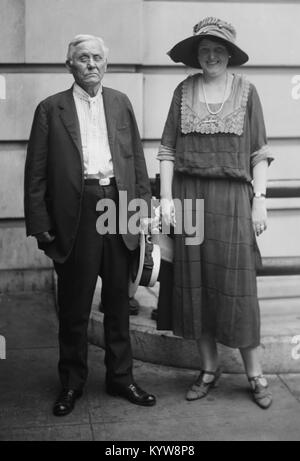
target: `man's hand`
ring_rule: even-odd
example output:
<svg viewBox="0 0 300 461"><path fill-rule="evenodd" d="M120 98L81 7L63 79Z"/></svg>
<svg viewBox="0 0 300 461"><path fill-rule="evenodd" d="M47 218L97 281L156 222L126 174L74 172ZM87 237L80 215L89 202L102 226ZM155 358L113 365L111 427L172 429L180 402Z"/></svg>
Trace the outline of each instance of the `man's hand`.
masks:
<svg viewBox="0 0 300 461"><path fill-rule="evenodd" d="M55 240L55 236L50 234L47 230L46 232L42 232L34 235L34 236L38 241L40 243L50 243Z"/></svg>
<svg viewBox="0 0 300 461"><path fill-rule="evenodd" d="M254 196L252 207L252 218L253 228L257 236L258 236L267 229L267 217L266 202L264 198L255 198Z"/></svg>

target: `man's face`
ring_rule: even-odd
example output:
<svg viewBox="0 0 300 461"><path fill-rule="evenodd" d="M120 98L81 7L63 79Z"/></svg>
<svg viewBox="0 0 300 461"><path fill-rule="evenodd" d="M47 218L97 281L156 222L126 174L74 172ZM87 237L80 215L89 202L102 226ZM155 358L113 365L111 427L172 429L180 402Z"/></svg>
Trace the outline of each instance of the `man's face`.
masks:
<svg viewBox="0 0 300 461"><path fill-rule="evenodd" d="M99 41L92 39L83 42L77 45L73 53L72 60L67 64L68 70L72 73L77 84L87 91L88 90L99 88L101 81L106 70L107 62L104 51Z"/></svg>

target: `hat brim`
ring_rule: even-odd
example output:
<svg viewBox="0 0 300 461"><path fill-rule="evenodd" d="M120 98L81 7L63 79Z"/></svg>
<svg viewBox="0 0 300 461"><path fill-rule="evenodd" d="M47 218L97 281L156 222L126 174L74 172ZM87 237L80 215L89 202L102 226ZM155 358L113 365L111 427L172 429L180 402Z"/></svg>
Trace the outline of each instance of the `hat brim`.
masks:
<svg viewBox="0 0 300 461"><path fill-rule="evenodd" d="M153 247L151 254L152 264L145 264L146 240L147 236L142 232L140 235L139 242L138 254L137 258L133 263L135 266L138 261L138 267L136 272L131 270L130 272L129 287L129 297L133 297L137 290L139 285L151 287L157 282L158 277L160 268L161 254L159 245L152 242Z"/></svg>
<svg viewBox="0 0 300 461"><path fill-rule="evenodd" d="M215 36L211 34L206 34L201 36L202 35L192 36L187 38L179 42L167 53L174 62L181 62L186 65L195 68L201 68L200 64L197 57L196 47L198 43L202 40L206 38L214 40L223 43L226 47L230 53L230 57L228 62L228 66L234 67L235 66L239 66L246 63L249 59L248 55L236 45L229 41L225 39Z"/></svg>

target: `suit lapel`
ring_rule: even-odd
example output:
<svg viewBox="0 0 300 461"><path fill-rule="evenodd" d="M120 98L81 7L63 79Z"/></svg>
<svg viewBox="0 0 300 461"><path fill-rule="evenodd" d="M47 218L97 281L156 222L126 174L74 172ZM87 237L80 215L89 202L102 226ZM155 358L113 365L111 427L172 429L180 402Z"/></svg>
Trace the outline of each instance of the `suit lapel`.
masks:
<svg viewBox="0 0 300 461"><path fill-rule="evenodd" d="M69 88L63 95L59 104L60 110L60 116L64 125L73 141L80 155L82 163L83 165L83 155L81 142L80 127L73 95L73 88ZM112 157L114 157L114 143L116 131L117 113L117 109L115 106L115 96L110 92L108 88L103 87L103 102L105 115L106 119L108 138L110 148Z"/></svg>
<svg viewBox="0 0 300 461"><path fill-rule="evenodd" d="M111 94L108 88L103 87L103 98L104 110L106 119L108 138L109 144L112 157L114 157L114 143L116 131L117 111L115 104L115 96Z"/></svg>
<svg viewBox="0 0 300 461"><path fill-rule="evenodd" d="M80 129L76 108L73 96L73 88L66 91L60 101L59 106L61 110L60 112L60 116L64 125L72 139L80 155L82 163L83 165L83 156L81 140Z"/></svg>

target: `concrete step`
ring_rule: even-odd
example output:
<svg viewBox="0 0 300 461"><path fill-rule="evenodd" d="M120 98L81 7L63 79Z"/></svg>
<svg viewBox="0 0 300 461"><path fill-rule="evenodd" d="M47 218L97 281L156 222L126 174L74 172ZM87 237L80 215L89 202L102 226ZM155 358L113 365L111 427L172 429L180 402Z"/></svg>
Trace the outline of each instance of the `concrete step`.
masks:
<svg viewBox="0 0 300 461"><path fill-rule="evenodd" d="M258 291L260 295L261 321L261 361L265 373L300 373L300 299L296 287L300 278L274 278L258 280ZM134 358L144 361L163 365L195 369L200 368L200 358L195 341L183 339L174 335L169 331L156 331L156 321L151 319L152 310L156 308L159 285L158 283L152 288L139 287L136 296L141 306L139 315L130 317L132 346ZM104 348L103 319L103 314L98 311L101 297L101 282L99 281L95 294L89 328L89 339L94 344ZM225 346L219 345L221 364L225 372L232 373L238 373L243 372L243 367L239 352ZM273 292L274 298L270 298Z"/></svg>

